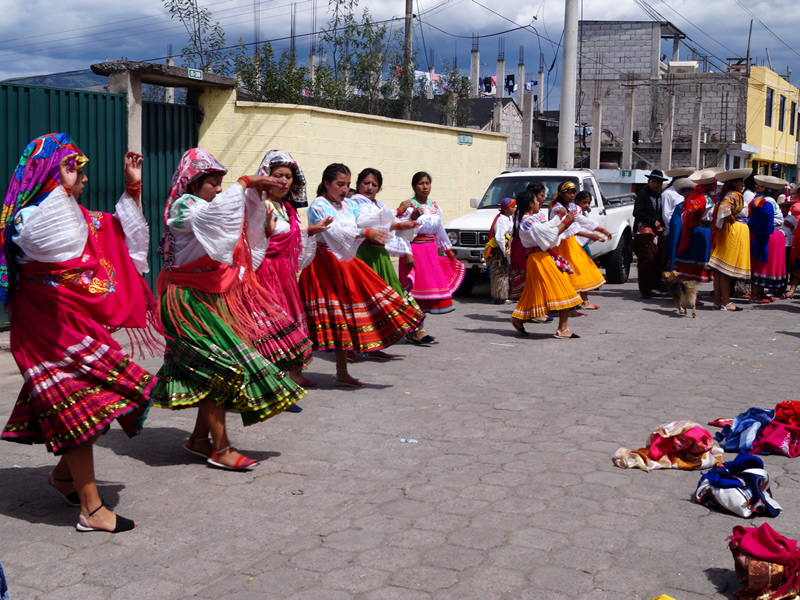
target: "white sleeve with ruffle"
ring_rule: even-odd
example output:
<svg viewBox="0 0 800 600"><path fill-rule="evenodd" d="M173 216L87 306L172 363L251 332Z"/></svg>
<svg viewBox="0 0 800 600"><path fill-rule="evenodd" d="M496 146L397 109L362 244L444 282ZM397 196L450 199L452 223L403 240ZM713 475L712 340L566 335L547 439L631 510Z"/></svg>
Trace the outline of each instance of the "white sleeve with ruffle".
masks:
<svg viewBox="0 0 800 600"><path fill-rule="evenodd" d="M253 269L258 269L263 260L267 250L269 241L265 234L265 225L267 217L272 218L272 212L267 211L265 202L262 197L261 193L249 187L244 193L245 219L248 225L247 234L247 238L250 246Z"/></svg>
<svg viewBox="0 0 800 600"><path fill-rule="evenodd" d="M233 253L241 235L244 221L244 197L242 187L237 183L231 186L211 202L187 194L175 201L170 209L167 225L175 237L175 265L183 265L198 259L207 254L212 259L229 265L233 265Z"/></svg>
<svg viewBox="0 0 800 600"><path fill-rule="evenodd" d="M148 257L150 237L148 224L139 206L128 193L123 193L116 205L114 217L118 219L123 229L127 248L135 267L139 273L149 273Z"/></svg>
<svg viewBox="0 0 800 600"><path fill-rule="evenodd" d="M37 206L25 208L19 211L15 217L12 239L23 253L17 260L21 263L38 262L63 262L79 257L85 249L88 236L88 226L79 205L72 197L67 195L63 187L59 186L43 201Z"/></svg>
<svg viewBox="0 0 800 600"><path fill-rule="evenodd" d="M329 216L334 217L333 221L327 230L317 234L321 241L325 243L338 260L347 262L355 258L358 248L363 240L360 236L360 229L356 223L360 212L357 206L345 200L341 210L336 210L323 198L317 198L310 205L308 211L309 224L314 225L319 223Z"/></svg>
<svg viewBox="0 0 800 600"><path fill-rule="evenodd" d="M558 231L558 224L552 220L544 223L537 221L529 216L525 217L520 225L519 232L520 240L524 247L528 248L536 246L542 250L547 250L557 245L560 239Z"/></svg>

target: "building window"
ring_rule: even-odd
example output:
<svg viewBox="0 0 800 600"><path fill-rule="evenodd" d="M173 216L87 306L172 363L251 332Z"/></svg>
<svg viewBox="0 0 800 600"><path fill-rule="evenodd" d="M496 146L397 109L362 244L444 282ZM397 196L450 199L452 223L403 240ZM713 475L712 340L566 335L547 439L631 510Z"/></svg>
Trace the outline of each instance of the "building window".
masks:
<svg viewBox="0 0 800 600"><path fill-rule="evenodd" d="M792 101L791 105L790 122L790 126L789 135L795 135L795 130L797 111L797 103Z"/></svg>
<svg viewBox="0 0 800 600"><path fill-rule="evenodd" d="M765 127L772 127L774 106L774 90L768 87L766 89L765 123Z"/></svg>
<svg viewBox="0 0 800 600"><path fill-rule="evenodd" d="M779 101L778 130L782 133L785 129L785 121L786 101L786 97L781 96Z"/></svg>

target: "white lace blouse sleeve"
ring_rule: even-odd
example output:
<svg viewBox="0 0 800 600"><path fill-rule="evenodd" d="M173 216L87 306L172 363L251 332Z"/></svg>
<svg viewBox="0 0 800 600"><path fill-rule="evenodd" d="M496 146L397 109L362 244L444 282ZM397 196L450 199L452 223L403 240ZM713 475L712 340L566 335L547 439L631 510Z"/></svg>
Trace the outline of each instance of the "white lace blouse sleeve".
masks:
<svg viewBox="0 0 800 600"><path fill-rule="evenodd" d="M363 240L359 235L360 231L357 222L360 213L356 205L350 204L345 200L342 211L336 211L324 198L317 198L310 206L308 212L309 224L314 225L322 221L328 216L332 216L334 220L326 231L317 234L318 240L325 243L338 260L349 261L355 257L358 248Z"/></svg>
<svg viewBox="0 0 800 600"><path fill-rule="evenodd" d="M528 248L536 246L543 250L556 246L560 239L558 232L558 224L551 220L543 223L536 221L529 217L525 217L522 222L519 231L520 239L523 245Z"/></svg>
<svg viewBox="0 0 800 600"><path fill-rule="evenodd" d="M595 231L598 226L596 222L581 212L576 214L575 222L579 224L580 230L585 231Z"/></svg>
<svg viewBox="0 0 800 600"><path fill-rule="evenodd" d="M22 256L18 258L19 263L38 262L62 262L79 257L85 248L88 236L88 226L79 206L73 198L67 195L63 187L59 186L43 201L38 206L22 209L15 218L15 232L12 236L12 241L22 250Z"/></svg>
<svg viewBox="0 0 800 600"><path fill-rule="evenodd" d="M114 217L118 219L123 229L127 248L134 265L139 273L149 273L148 259L149 243L149 227L140 207L128 193L123 193L117 203L115 209Z"/></svg>
<svg viewBox="0 0 800 600"><path fill-rule="evenodd" d="M253 270L258 269L263 260L267 250L269 241L265 234L265 227L266 219L273 217L272 212L266 210L266 204L259 191L249 188L244 192L245 218L248 225L247 234L247 238L250 245Z"/></svg>
<svg viewBox="0 0 800 600"><path fill-rule="evenodd" d="M178 251L181 245L181 238L188 233L201 245L204 252L212 259L229 265L233 264L233 253L241 234L244 221L244 199L242 187L238 183L231 186L210 203L186 194L172 204L167 224L177 235L184 234L177 239ZM178 260L176 250L176 262L183 265L190 260Z"/></svg>

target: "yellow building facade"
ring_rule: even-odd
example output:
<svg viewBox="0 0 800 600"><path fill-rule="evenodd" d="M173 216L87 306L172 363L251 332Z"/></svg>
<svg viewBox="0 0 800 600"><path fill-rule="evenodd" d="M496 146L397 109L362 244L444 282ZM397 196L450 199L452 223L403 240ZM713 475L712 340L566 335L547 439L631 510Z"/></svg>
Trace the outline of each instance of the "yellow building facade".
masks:
<svg viewBox="0 0 800 600"><path fill-rule="evenodd" d="M207 147L229 171L231 177L255 173L266 151L277 148L288 151L301 166L307 179L309 201L313 199L324 168L332 162L345 163L351 170L353 188L357 173L367 166L382 171L384 186L378 198L391 207L412 196L411 177L416 171L428 171L432 177L431 198L441 206L446 221L471 211L469 197L481 196L492 179L506 168L507 136L503 134L420 123L306 106L237 101L235 90L209 89L198 98L205 115L200 131L199 145Z"/></svg>
<svg viewBox="0 0 800 600"><path fill-rule="evenodd" d="M797 161L796 151L798 130L798 104L800 104L800 91L775 72L765 67L753 66L750 71L747 94L747 111L746 140L748 145L759 147L760 151L753 155L753 166L759 173L783 176L789 171L793 172Z"/></svg>

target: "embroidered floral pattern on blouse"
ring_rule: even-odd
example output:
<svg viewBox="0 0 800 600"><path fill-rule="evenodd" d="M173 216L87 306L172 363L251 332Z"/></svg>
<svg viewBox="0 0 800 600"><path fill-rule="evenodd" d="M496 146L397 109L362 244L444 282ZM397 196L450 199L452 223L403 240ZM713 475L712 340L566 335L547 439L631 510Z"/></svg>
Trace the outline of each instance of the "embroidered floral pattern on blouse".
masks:
<svg viewBox="0 0 800 600"><path fill-rule="evenodd" d="M109 278L105 279L96 276L96 272L90 269L75 268L55 273L29 277L30 282L42 284L49 287L69 286L86 288L92 295L106 296L116 291L116 271L114 265L105 259L101 259L100 263Z"/></svg>
<svg viewBox="0 0 800 600"><path fill-rule="evenodd" d="M98 211L89 211L89 229L96 241L97 237L97 231L101 230L103 216L104 216L102 212Z"/></svg>

